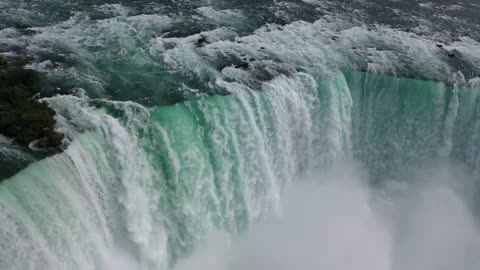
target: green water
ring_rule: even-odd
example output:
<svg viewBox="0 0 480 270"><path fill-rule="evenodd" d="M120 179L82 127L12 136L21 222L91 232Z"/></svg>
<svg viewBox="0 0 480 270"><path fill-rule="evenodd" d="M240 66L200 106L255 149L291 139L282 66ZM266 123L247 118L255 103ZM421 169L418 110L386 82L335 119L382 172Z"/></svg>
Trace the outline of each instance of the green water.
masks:
<svg viewBox="0 0 480 270"><path fill-rule="evenodd" d="M477 118L478 89L446 86L441 83L389 77L358 72L348 72L334 80L316 82L310 75L301 73L291 76L282 76L262 85L262 91L249 90L234 83L227 83L225 87L235 89L235 95L200 98L170 106L146 109L130 104L115 103L108 106L124 111L124 118L114 118L101 108L84 108L82 113L91 117L97 128L78 136L64 153L33 164L1 185L2 224L1 228L2 246L1 267L7 269L111 269L118 257L139 269L161 269L175 264L176 260L191 253L197 244L211 233L221 231L239 235L247 231L252 224L280 211L280 200L284 189L298 181L314 168L325 168L342 160L354 159L362 162L371 174L371 181L380 182L388 177L398 177L406 168L419 167L437 159L464 163L473 175L471 181L477 179L478 150L475 146L478 125L470 121ZM62 99L72 111L81 99L71 97Z"/></svg>
<svg viewBox="0 0 480 270"><path fill-rule="evenodd" d="M64 152L39 161L36 150L18 147L7 138L0 137L0 176L9 175L0 184L0 269L11 270L203 270L346 269L401 270L475 269L480 262L474 252L480 248L479 210L480 137L478 4L473 1L422 3L415 1L334 1L330 0L246 1L109 1L5 0L0 2L0 54L11 64L37 70L42 80L41 98L58 113L56 130L66 135Z"/></svg>

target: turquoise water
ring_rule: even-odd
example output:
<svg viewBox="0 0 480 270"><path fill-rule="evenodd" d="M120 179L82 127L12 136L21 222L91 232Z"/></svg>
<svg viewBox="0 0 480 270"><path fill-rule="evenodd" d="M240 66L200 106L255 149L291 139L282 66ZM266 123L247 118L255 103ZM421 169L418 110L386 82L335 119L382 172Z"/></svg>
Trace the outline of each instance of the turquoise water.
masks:
<svg viewBox="0 0 480 270"><path fill-rule="evenodd" d="M431 167L431 162L462 163L469 168L463 171L471 173L461 185L476 186L479 152L475 146L477 130L470 120L477 118L478 89L446 86L440 83L353 72L347 72L334 80L318 81L302 72L289 77L281 76L263 85L261 91L248 89L235 83L225 83L234 95L205 97L168 106L147 109L133 103L104 103L110 110L84 106L85 99L71 97L55 97L49 102L67 104L66 111L81 108L81 114L97 127L78 136L63 153L35 163L1 185L2 220L1 233L3 244L1 266L6 269L118 269L119 259L125 269L165 269L175 265L178 259L187 256L213 233L223 232L239 236L249 231L254 224L283 213L281 199L286 190L319 169L325 171L336 163L355 159L361 162L375 185L397 182L409 185L415 184L402 174ZM114 108L125 112L124 117L116 118L108 113Z"/></svg>
<svg viewBox="0 0 480 270"><path fill-rule="evenodd" d="M42 97L57 113L57 130L66 135L64 152L39 161L33 151L16 146L8 139L0 136L0 169L14 165L24 169L0 182L0 269L150 270L333 269L409 270L474 269L479 262L475 251L480 248L479 207L480 147L479 66L478 18L470 14L479 7L469 0L459 4L388 2L383 5L358 1L349 4L338 1L292 1L274 2L200 1L129 2L81 1L62 2L37 0L33 3L4 1L0 5L0 53L10 62L39 71L43 81ZM203 36L207 41L201 46L196 45Z"/></svg>

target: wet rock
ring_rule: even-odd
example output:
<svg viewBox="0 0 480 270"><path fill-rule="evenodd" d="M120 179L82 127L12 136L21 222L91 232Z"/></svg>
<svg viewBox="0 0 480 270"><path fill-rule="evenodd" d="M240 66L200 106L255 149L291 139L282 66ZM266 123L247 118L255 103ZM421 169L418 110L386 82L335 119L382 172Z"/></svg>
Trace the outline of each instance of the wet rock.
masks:
<svg viewBox="0 0 480 270"><path fill-rule="evenodd" d="M443 48L443 45L441 44L437 44L435 45L439 48Z"/></svg>
<svg viewBox="0 0 480 270"><path fill-rule="evenodd" d="M28 29L23 29L19 31L24 35L29 36L33 36L38 34L41 32L32 29L26 28Z"/></svg>
<svg viewBox="0 0 480 270"><path fill-rule="evenodd" d="M196 47L201 47L206 46L204 45L208 42L207 41L206 37L202 36L196 41Z"/></svg>
<svg viewBox="0 0 480 270"><path fill-rule="evenodd" d="M235 68L240 69L247 69L251 66L246 62L242 62L242 63L234 65Z"/></svg>

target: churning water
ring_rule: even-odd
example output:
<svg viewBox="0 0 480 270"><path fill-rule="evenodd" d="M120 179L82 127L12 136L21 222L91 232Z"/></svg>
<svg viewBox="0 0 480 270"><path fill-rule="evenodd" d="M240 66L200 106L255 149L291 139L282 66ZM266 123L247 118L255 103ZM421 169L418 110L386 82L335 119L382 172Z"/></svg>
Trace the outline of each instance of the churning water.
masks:
<svg viewBox="0 0 480 270"><path fill-rule="evenodd" d="M16 1L0 1L0 53L8 60L40 72L45 82L45 100L57 113L57 130L65 134L68 145L63 152L40 161L4 137L0 137L0 169L6 166L23 168L0 183L0 270L48 269L71 270L225 270L340 269L407 270L475 269L479 265L480 235L480 88L479 6L475 1L433 3L420 1L351 1L166 1L60 1L52 0Z"/></svg>

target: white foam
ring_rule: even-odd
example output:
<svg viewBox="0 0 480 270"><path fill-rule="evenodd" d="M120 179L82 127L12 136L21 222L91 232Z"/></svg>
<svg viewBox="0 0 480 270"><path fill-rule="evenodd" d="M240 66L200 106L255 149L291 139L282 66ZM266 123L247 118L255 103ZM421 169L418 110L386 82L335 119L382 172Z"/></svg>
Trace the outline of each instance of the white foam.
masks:
<svg viewBox="0 0 480 270"><path fill-rule="evenodd" d="M240 10L229 9L221 10L217 10L210 6L205 6L196 9L198 13L207 18L221 25L230 26L240 26L245 22L246 18Z"/></svg>

